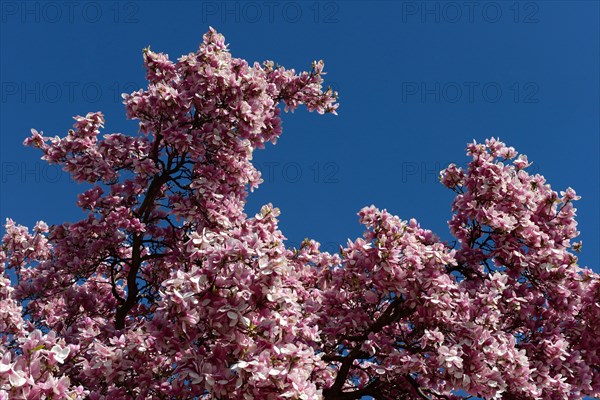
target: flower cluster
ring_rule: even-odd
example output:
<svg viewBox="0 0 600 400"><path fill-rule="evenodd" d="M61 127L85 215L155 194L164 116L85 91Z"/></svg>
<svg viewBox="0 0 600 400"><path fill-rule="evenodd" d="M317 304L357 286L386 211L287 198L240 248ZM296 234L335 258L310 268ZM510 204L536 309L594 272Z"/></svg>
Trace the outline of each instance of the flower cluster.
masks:
<svg viewBox="0 0 600 400"><path fill-rule="evenodd" d="M26 337L19 339L19 346L22 353L14 358L10 351L3 350L0 362L0 399L27 399L58 398L83 399L88 392L80 385L76 386L72 385L68 376L64 374L58 376L60 364L62 365L76 346L65 345L64 340L56 338L54 332L44 335L36 328Z"/></svg>

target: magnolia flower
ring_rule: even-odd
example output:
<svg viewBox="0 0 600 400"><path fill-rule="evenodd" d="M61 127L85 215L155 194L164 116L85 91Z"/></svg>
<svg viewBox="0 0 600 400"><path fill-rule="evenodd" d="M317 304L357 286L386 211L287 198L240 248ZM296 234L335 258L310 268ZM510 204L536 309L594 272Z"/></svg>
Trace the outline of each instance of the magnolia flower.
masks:
<svg viewBox="0 0 600 400"><path fill-rule="evenodd" d="M54 345L51 350L50 354L58 363L62 364L68 356L70 352L70 348L68 346L62 347L58 345Z"/></svg>

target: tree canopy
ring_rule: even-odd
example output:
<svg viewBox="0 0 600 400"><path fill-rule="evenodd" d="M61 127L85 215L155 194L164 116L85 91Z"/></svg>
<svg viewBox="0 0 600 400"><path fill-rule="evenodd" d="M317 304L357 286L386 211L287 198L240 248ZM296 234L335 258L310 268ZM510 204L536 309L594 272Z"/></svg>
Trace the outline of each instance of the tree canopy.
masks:
<svg viewBox="0 0 600 400"><path fill-rule="evenodd" d="M253 151L281 136L280 105L287 111L303 105L311 112L337 114L337 92L323 88L323 61L313 62L311 70L297 73L269 61L252 65L230 55L222 35L210 28L198 50L172 62L165 54L143 49L148 88L123 96L128 118L139 120L139 135L100 134L105 118L99 111L76 117L74 126L65 137L47 137L34 129L24 145L40 149L46 162L60 165L77 181L94 185L78 196L77 205L88 214L84 220L49 227L41 221L31 230L7 219L0 257L0 399L361 399L461 399L472 395L487 399L561 399L600 395L600 277L589 269L578 267L574 201L580 199L571 187L557 194L540 174L530 175L528 158L495 138L466 146L470 161L465 169L452 164L440 173L441 183L456 193L449 228L456 242L447 243L412 219L407 221L370 205L358 213L365 234L331 254L320 250L318 242L306 239L298 248L287 248L278 225L279 210L268 203L252 218L243 213L248 192L261 184L261 174L251 163Z"/></svg>

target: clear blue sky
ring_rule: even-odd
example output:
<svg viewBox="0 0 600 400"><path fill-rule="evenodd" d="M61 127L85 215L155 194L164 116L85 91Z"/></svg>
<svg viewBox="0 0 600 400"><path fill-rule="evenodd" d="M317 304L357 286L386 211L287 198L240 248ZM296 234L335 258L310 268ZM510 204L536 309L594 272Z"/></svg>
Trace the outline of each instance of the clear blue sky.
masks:
<svg viewBox="0 0 600 400"><path fill-rule="evenodd" d="M249 198L248 211L252 214L264 203L271 202L282 210L281 228L292 244L308 237L321 241L328 251L363 233L355 215L363 206L374 204L407 219L414 217L446 239L452 193L437 182L436 173L450 162L466 163L465 143L496 135L533 160L535 172L543 173L556 191L572 185L583 198L577 205L583 250L579 260L599 272L599 3L595 1L396 2L338 1L200 2L152 1L40 2L2 1L1 10L0 216L31 226L40 218L54 224L82 216L74 203L82 187L70 182L67 175L39 160L40 153L20 145L32 126L48 135L66 135L74 115L101 110L107 118L106 132L137 133L136 122L126 121L119 93L145 87L141 51L147 45L174 58L196 50L210 24L225 35L233 55L252 61L270 59L290 68L308 69L313 59L324 59L328 82L340 92L339 116L321 116L300 110L284 116L284 132L278 144L256 153L255 159L264 174L265 184Z"/></svg>

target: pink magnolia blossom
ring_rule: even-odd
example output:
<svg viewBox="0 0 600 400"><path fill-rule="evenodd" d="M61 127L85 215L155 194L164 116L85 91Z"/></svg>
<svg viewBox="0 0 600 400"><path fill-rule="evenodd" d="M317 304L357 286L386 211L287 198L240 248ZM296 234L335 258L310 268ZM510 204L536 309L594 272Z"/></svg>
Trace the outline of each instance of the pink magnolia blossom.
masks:
<svg viewBox="0 0 600 400"><path fill-rule="evenodd" d="M74 126L65 137L47 137L35 129L24 144L40 149L47 162L60 165L77 181L95 185L79 195L77 203L88 215L82 220L49 227L40 221L32 231L8 219L0 256L0 399L358 399L365 395L378 399L460 399L463 393L488 399L571 399L600 395L600 277L579 265L573 251L580 251L573 202L580 199L572 188L556 194L540 175L529 175L527 157L496 139L467 145L471 161L464 170L452 164L439 176L442 183L456 193L449 228L457 243L453 247L413 219L405 220L370 205L357 213L365 229L363 237L351 240L336 255L319 250L319 243L307 239L297 248L287 248L277 222L280 211L269 203L251 218L243 212L247 194L263 181L251 161L254 150L275 142L282 132L279 104L292 111L301 105L319 113L337 113L336 93L323 88L323 61L314 62L310 71L297 73L269 61L251 64L231 56L222 35L210 28L198 50L172 62L166 54L143 50L148 88L123 96L128 118L139 120L139 135L101 134L105 118L99 111L76 117Z"/></svg>

